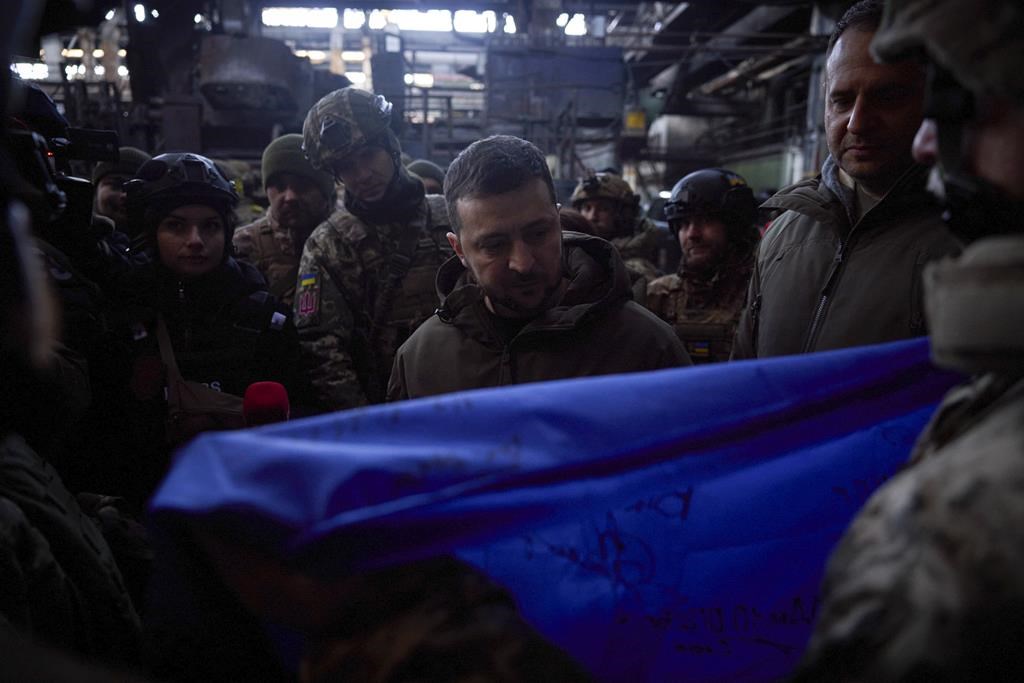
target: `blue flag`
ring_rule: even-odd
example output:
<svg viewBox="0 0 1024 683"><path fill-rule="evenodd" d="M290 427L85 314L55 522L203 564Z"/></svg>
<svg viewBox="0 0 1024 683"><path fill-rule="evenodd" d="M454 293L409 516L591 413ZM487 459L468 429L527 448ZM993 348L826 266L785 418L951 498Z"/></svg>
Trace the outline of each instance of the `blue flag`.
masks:
<svg viewBox="0 0 1024 683"><path fill-rule="evenodd" d="M829 552L866 497L904 463L915 440L943 393L961 379L931 366L926 340L918 340L794 357L489 389L332 414L253 430L204 434L184 449L150 506L155 523L187 520L214 533L232 535L321 579L441 554L454 554L482 570L515 594L525 619L604 681L769 681L787 674L800 657L816 614L818 587Z"/></svg>

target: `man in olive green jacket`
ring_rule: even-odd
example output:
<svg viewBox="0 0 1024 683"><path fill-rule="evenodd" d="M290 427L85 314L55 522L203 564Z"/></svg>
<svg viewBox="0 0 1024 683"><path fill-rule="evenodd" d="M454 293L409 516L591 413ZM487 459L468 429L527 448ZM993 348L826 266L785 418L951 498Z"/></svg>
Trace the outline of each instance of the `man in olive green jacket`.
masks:
<svg viewBox="0 0 1024 683"><path fill-rule="evenodd" d="M733 359L797 354L898 340L926 334L922 305L921 274L926 262L959 252L959 243L944 225L934 200L925 190L927 171L913 163L910 146L922 118L924 73L918 64L909 60L886 65L875 63L867 49L881 19L881 3L868 0L852 6L838 23L830 39L825 78L826 102L825 125L830 153L819 177L799 183L773 196L763 207L786 211L769 228L762 241L733 349Z"/></svg>
<svg viewBox="0 0 1024 683"><path fill-rule="evenodd" d="M445 195L454 231L447 235L456 255L439 270L436 284L443 303L435 316L424 323L398 350L389 385L388 400L420 397L476 388L567 378L659 369L690 364L690 359L671 327L630 299L630 283L620 256L609 241L576 233L562 233L550 175L542 154L533 144L510 136L495 136L470 145L451 165L446 179Z"/></svg>

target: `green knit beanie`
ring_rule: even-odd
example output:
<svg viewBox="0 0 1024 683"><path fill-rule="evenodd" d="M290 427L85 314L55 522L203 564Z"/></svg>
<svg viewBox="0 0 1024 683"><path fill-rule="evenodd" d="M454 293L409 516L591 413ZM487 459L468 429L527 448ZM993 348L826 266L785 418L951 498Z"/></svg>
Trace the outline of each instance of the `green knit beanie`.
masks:
<svg viewBox="0 0 1024 683"><path fill-rule="evenodd" d="M141 166L152 158L149 154L135 147L125 146L119 148L119 161L115 162L105 161L97 163L92 172L92 182L94 186L99 184L103 177L113 174L123 175L129 178L134 177Z"/></svg>
<svg viewBox="0 0 1024 683"><path fill-rule="evenodd" d="M422 178L430 178L435 180L443 187L445 179L445 171L438 165L428 160L422 159L418 159L407 165L407 170Z"/></svg>
<svg viewBox="0 0 1024 683"><path fill-rule="evenodd" d="M329 173L314 169L305 156L302 148L303 136L299 134L287 134L272 141L266 148L262 157L262 178L265 189L273 175L284 172L290 173L310 179L321 191L324 197L329 199L335 196L335 180Z"/></svg>

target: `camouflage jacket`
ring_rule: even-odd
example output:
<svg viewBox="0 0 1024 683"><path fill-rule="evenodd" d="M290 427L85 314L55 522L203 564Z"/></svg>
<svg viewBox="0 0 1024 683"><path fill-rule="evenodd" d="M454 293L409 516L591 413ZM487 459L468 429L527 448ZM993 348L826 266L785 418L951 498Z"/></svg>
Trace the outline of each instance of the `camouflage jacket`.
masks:
<svg viewBox="0 0 1024 683"><path fill-rule="evenodd" d="M728 261L709 279L704 279L682 268L679 273L659 278L648 284L645 303L648 309L674 327L694 363L726 361L730 357L733 340L744 304L747 285L753 268L753 258Z"/></svg>
<svg viewBox="0 0 1024 683"><path fill-rule="evenodd" d="M639 221L633 234L628 236L612 238L610 242L615 246L623 260L629 266L632 261L635 270L642 273L646 276L652 272L660 273L656 265L659 260L659 244L661 240L658 229L650 219L645 218Z"/></svg>
<svg viewBox="0 0 1024 683"><path fill-rule="evenodd" d="M450 225L443 196L427 196L413 219L407 223L370 225L351 214L335 215L316 229L307 241L300 262L294 308L304 355L310 366L310 378L321 409L335 410L382 402L396 350L421 323L431 316L439 303L434 287L435 273L443 262L453 253L445 237ZM402 270L400 254L408 249L411 245L412 257L398 286L390 285L392 271Z"/></svg>
<svg viewBox="0 0 1024 683"><path fill-rule="evenodd" d="M276 221L270 212L265 216L236 230L233 237L233 245L237 259L249 263L257 268L266 280L270 292L275 298L289 306L293 306L300 255L302 251L302 244L295 245L295 235ZM338 221L347 211L341 209L328 219Z"/></svg>
<svg viewBox="0 0 1024 683"><path fill-rule="evenodd" d="M858 514L830 558L823 585L820 616L800 670L800 680L929 681L1016 681L1024 678L1024 656L1017 644L1024 626L1024 544L1021 533L1024 522L1024 347L1019 325L1024 316L1024 235L981 239L969 245L961 258L930 265L925 273L925 303L931 331L930 352L937 366L969 374L975 379L948 392L914 447L909 465L878 489Z"/></svg>
<svg viewBox="0 0 1024 683"><path fill-rule="evenodd" d="M1024 601L1024 544L1020 539L1024 509L1024 379L989 374L949 393L916 445L912 463L877 491L857 516L830 559L823 586L823 600L819 619L796 680L931 681L1020 680L1024 663L1016 649L1006 644L1018 638L1024 623L1019 607Z"/></svg>

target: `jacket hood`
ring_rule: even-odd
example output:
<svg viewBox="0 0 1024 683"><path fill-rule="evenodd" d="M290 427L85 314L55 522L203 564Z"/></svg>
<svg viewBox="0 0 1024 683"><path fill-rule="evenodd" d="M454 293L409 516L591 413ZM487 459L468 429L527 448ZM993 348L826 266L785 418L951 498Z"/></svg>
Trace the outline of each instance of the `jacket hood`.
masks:
<svg viewBox="0 0 1024 683"><path fill-rule="evenodd" d="M598 237L567 231L562 234L562 272L570 282L560 302L533 321L531 325L564 327L574 325L595 312L620 303L631 298L630 279L620 256L612 244ZM435 283L441 305L437 312L443 321L452 322L465 315L472 306L483 301L483 292L469 271L456 255L442 265L436 277Z"/></svg>
<svg viewBox="0 0 1024 683"><path fill-rule="evenodd" d="M771 209L792 210L805 215L815 220L831 224L838 219L851 225L855 222L855 191L841 184L838 173L839 167L830 155L824 162L821 174L813 178L804 180L782 189L762 204L761 208ZM926 189L929 167L914 163L893 185L880 202L888 205L934 203L934 199Z"/></svg>

